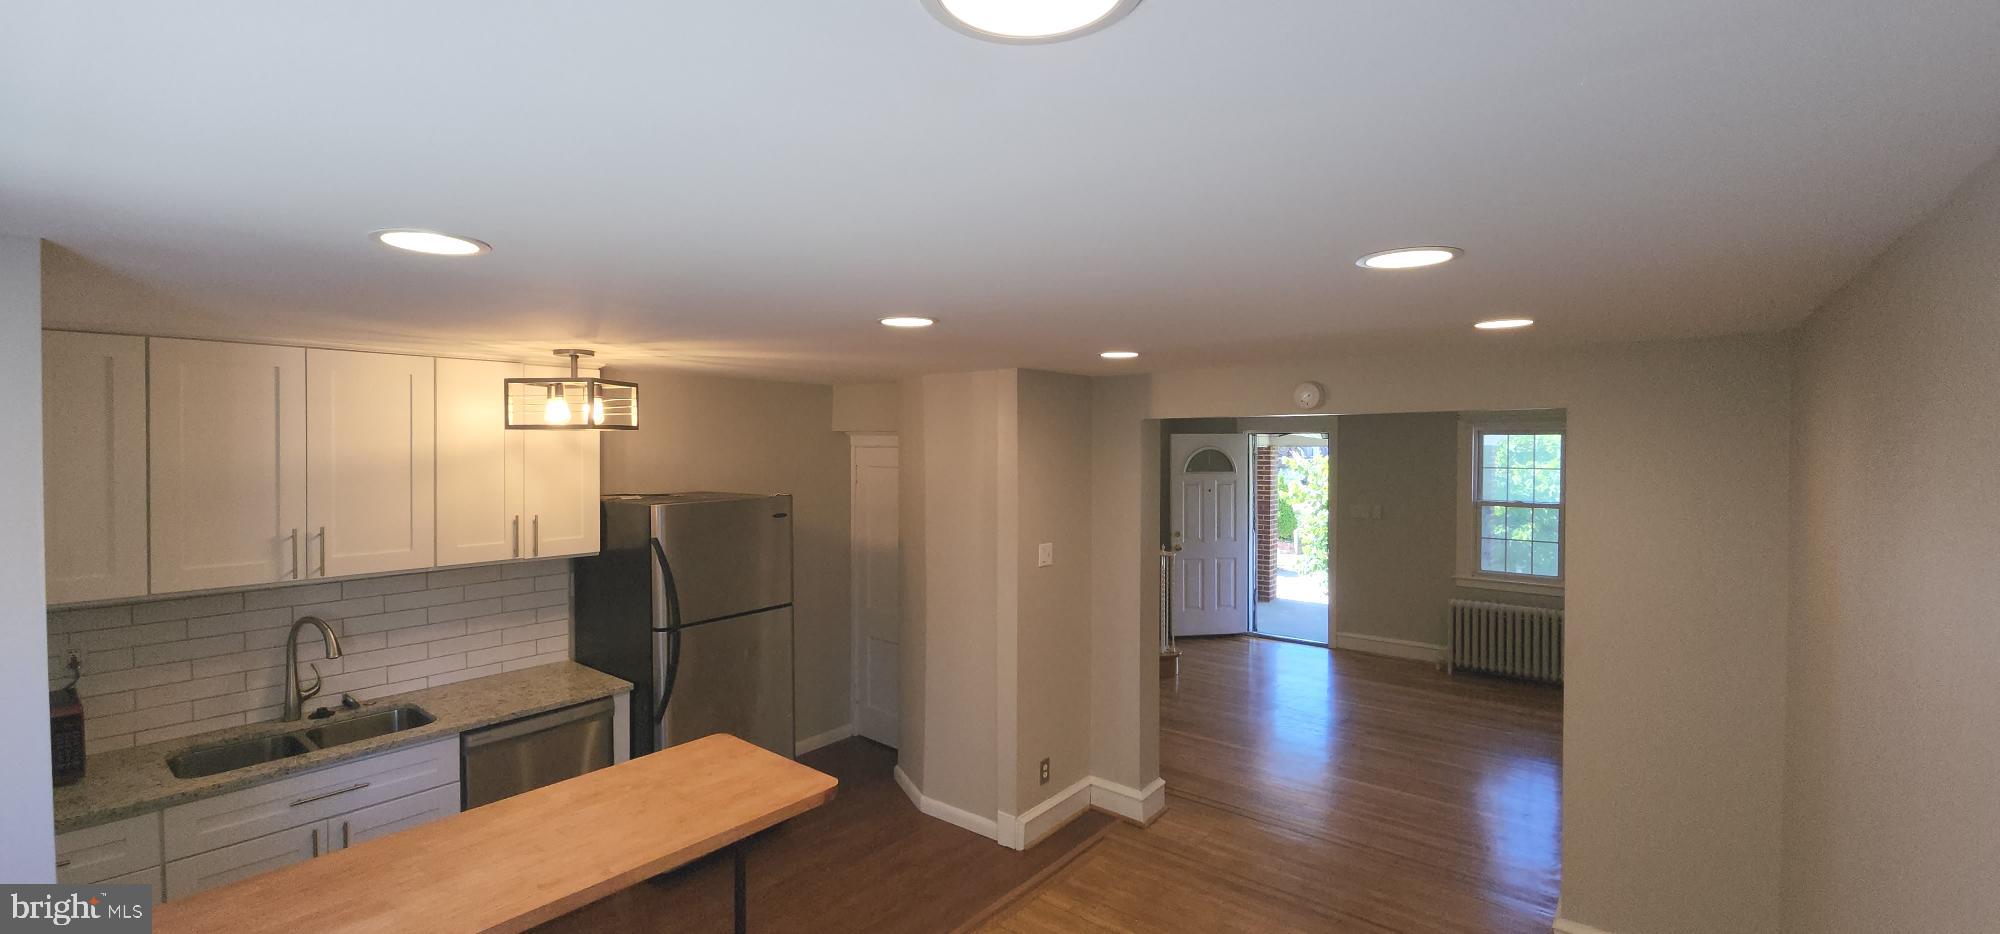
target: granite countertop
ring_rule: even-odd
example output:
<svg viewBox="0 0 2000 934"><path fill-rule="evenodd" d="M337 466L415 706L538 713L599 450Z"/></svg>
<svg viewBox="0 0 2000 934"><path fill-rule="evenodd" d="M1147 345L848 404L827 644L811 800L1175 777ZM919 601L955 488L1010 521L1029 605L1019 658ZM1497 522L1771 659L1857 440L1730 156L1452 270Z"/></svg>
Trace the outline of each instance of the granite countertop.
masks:
<svg viewBox="0 0 2000 934"><path fill-rule="evenodd" d="M81 782L54 788L55 831L64 833L267 782L285 776L438 739L533 714L628 692L631 684L573 662L562 662L387 696L364 703L361 709L314 721L266 722L221 730L90 756ZM200 778L176 778L166 766L167 758L189 748L290 732L361 716L402 704L416 705L436 718L427 725ZM308 705L326 701L315 697Z"/></svg>

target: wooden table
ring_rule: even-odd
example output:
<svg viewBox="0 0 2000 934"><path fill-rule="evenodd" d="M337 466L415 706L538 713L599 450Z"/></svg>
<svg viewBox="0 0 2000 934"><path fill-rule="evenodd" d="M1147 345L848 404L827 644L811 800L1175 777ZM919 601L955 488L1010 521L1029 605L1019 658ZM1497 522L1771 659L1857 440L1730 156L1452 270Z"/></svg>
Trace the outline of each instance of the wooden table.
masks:
<svg viewBox="0 0 2000 934"><path fill-rule="evenodd" d="M741 845L750 836L831 800L836 779L730 736L714 735L483 806L477 809L158 906L153 921L157 934L180 932L512 932L524 930L646 879L725 848L735 847L737 928L744 928L745 868Z"/></svg>

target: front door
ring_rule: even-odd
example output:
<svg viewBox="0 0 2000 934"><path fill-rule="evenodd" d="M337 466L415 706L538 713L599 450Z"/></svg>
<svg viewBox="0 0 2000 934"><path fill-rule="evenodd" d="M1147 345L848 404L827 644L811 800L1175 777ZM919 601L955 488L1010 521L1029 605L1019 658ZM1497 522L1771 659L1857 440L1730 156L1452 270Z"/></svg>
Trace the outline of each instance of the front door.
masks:
<svg viewBox="0 0 2000 934"><path fill-rule="evenodd" d="M1248 435L1227 434L1171 436L1170 452L1172 472L1171 529L1181 550L1175 563L1173 626L1178 637L1243 633L1249 629L1248 591L1249 585Z"/></svg>

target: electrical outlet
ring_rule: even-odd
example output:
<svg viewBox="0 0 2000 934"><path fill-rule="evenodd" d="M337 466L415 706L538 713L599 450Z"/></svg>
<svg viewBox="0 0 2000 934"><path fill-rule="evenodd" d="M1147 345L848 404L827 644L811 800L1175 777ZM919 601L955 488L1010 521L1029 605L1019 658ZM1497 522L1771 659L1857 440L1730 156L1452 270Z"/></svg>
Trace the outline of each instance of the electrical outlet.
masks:
<svg viewBox="0 0 2000 934"><path fill-rule="evenodd" d="M1051 760L1045 757L1040 763L1039 784L1047 784L1051 778Z"/></svg>
<svg viewBox="0 0 2000 934"><path fill-rule="evenodd" d="M1049 567L1054 563L1053 550L1053 543L1042 543L1038 545L1037 560L1037 567Z"/></svg>

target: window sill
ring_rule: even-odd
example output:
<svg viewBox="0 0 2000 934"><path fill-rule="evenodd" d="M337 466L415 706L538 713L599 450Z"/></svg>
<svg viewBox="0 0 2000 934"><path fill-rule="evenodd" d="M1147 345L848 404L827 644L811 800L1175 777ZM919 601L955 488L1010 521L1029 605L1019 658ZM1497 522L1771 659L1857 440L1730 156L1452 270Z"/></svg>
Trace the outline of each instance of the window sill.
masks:
<svg viewBox="0 0 2000 934"><path fill-rule="evenodd" d="M1461 575L1454 577L1455 583L1461 588L1499 591L1561 597L1565 595L1564 585L1557 583L1551 584L1509 579Z"/></svg>

